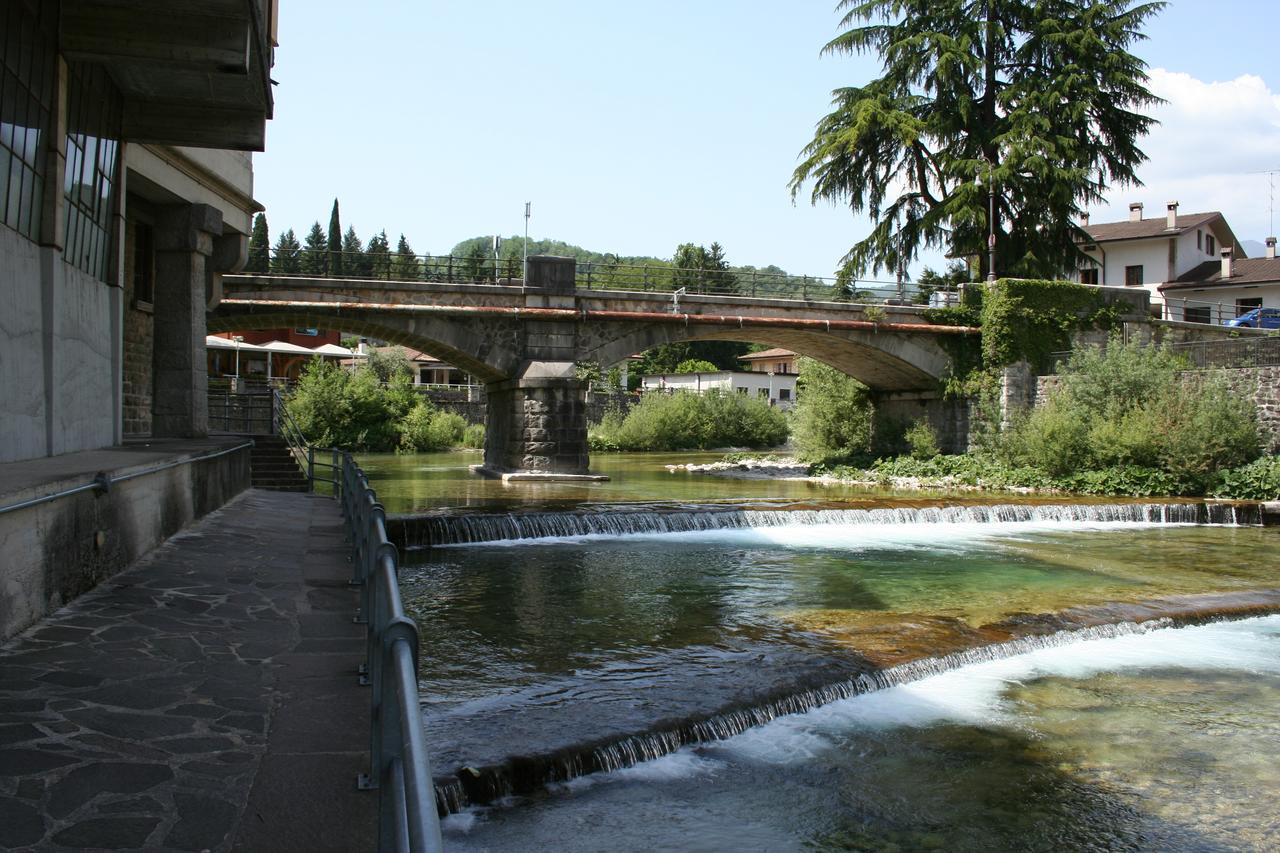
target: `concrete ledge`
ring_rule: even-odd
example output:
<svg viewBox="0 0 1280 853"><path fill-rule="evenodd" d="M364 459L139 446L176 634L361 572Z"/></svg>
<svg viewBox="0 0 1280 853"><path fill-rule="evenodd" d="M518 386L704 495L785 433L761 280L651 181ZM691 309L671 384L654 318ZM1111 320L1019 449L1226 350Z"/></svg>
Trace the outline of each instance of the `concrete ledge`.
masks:
<svg viewBox="0 0 1280 853"><path fill-rule="evenodd" d="M482 465L469 466L471 471L480 476L490 479L501 479L504 483L509 482L598 482L609 481L610 477L606 475L590 474L577 474L529 471L505 471L486 467Z"/></svg>
<svg viewBox="0 0 1280 853"><path fill-rule="evenodd" d="M109 578L185 527L250 487L250 443L240 437L191 440L164 439L0 465L0 591L0 639L7 638Z"/></svg>
<svg viewBox="0 0 1280 853"><path fill-rule="evenodd" d="M1280 501L1262 502L1261 507L1262 520L1264 526L1280 526Z"/></svg>

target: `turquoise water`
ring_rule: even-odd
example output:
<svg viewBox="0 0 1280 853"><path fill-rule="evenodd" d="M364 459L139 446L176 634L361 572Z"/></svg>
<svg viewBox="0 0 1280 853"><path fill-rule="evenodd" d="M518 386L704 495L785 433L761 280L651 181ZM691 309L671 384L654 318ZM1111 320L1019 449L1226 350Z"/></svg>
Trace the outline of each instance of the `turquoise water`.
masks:
<svg viewBox="0 0 1280 853"><path fill-rule="evenodd" d="M1265 849L1280 825L1273 795L1280 778L1267 759L1280 747L1280 622L1274 617L1097 640L969 666L936 677L722 732L683 747L662 734L883 667L1052 630L1042 616L1080 608L1104 608L1110 621L1155 602L1204 603L1207 596L1276 594L1280 531L1252 527L1052 519L1038 521L813 525L532 539L441 547L406 554L402 582L406 603L422 628L421 676L426 726L438 785L457 794L469 773L506 781L483 797L470 789L446 824L446 842L462 850ZM457 456L391 458L368 468L381 498L396 508L450 505L459 513L540 509L601 512L718 504L812 505L807 485L671 475L664 466L687 458L629 456L606 490L517 488L471 479ZM921 496L823 490L821 506L915 505ZM634 741L625 770L590 773L593 757ZM562 782L508 785L539 774Z"/></svg>

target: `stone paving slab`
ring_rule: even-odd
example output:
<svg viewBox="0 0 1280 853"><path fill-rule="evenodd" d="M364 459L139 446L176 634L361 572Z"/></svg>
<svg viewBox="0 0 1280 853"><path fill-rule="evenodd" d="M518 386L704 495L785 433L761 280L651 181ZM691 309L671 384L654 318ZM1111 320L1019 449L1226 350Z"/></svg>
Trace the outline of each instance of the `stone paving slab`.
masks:
<svg viewBox="0 0 1280 853"><path fill-rule="evenodd" d="M372 850L376 845L376 795L355 790L355 775L367 768L369 695L354 675L363 653L364 627L351 624L357 594L350 588L338 506L330 498L250 490L166 543L138 563L0 647L0 849L54 851L90 849L207 851Z"/></svg>

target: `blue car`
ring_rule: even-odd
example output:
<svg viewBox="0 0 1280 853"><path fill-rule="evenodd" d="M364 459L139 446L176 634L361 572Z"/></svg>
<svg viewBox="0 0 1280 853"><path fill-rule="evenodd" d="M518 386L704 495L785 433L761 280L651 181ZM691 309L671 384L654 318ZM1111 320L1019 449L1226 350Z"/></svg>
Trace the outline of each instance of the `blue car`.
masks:
<svg viewBox="0 0 1280 853"><path fill-rule="evenodd" d="M1223 321L1224 326L1269 329L1280 329L1280 308L1255 308L1235 318Z"/></svg>

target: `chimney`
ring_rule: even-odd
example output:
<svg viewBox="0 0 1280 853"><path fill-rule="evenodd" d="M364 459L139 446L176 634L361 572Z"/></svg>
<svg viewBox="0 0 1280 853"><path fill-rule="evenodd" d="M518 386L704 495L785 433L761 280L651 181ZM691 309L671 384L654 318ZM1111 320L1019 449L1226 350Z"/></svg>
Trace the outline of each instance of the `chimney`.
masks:
<svg viewBox="0 0 1280 853"><path fill-rule="evenodd" d="M1177 228L1177 213L1179 205L1178 201L1172 201L1167 204L1167 216L1166 229L1173 230Z"/></svg>
<svg viewBox="0 0 1280 853"><path fill-rule="evenodd" d="M1081 226L1086 229L1090 223L1090 215L1087 211L1081 214Z"/></svg>
<svg viewBox="0 0 1280 853"><path fill-rule="evenodd" d="M1129 222L1139 222L1143 217L1143 211L1144 205L1141 203L1131 203L1129 207L1130 212L1129 217Z"/></svg>
<svg viewBox="0 0 1280 853"><path fill-rule="evenodd" d="M1221 279L1229 279L1233 273L1233 250L1230 248L1223 248L1220 253L1221 257Z"/></svg>
<svg viewBox="0 0 1280 853"><path fill-rule="evenodd" d="M1273 259L1276 257L1276 253L1277 237L1267 237L1265 242L1266 248L1266 258Z"/></svg>

